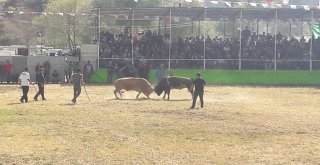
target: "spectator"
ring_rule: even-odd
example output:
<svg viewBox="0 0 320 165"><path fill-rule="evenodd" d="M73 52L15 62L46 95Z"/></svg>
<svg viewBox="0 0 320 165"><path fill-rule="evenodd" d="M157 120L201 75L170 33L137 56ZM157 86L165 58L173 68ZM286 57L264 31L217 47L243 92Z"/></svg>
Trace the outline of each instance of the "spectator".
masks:
<svg viewBox="0 0 320 165"><path fill-rule="evenodd" d="M242 40L247 44L248 43L251 36L251 32L248 27L249 26L245 26L245 28L246 29L242 30L241 34L242 32Z"/></svg>
<svg viewBox="0 0 320 165"><path fill-rule="evenodd" d="M284 36L280 33L282 32L278 32L278 34L276 36L277 41L281 41L283 37Z"/></svg>
<svg viewBox="0 0 320 165"><path fill-rule="evenodd" d="M51 65L49 62L49 59L47 59L43 65L43 66L45 70L44 69L44 74L46 82L47 83L51 81L49 79L50 75L49 77L50 73L50 69Z"/></svg>
<svg viewBox="0 0 320 165"><path fill-rule="evenodd" d="M36 74L40 72L40 68L44 68L43 67L40 62L36 65L35 70Z"/></svg>
<svg viewBox="0 0 320 165"><path fill-rule="evenodd" d="M164 64L161 64L159 68L156 70L156 75L158 83L161 79L166 77L167 73L166 68L165 70Z"/></svg>
<svg viewBox="0 0 320 165"><path fill-rule="evenodd" d="M3 83L5 79L6 74L5 73L5 66L2 60L0 63L0 82Z"/></svg>
<svg viewBox="0 0 320 165"><path fill-rule="evenodd" d="M11 69L12 65L11 65L9 60L7 60L5 66L5 71L6 79L7 83L10 83L11 79Z"/></svg>
<svg viewBox="0 0 320 165"><path fill-rule="evenodd" d="M270 68L270 65L274 65L275 47L275 40L277 40L277 46L276 55L279 60L278 68L284 69L295 68L305 68L306 62L288 63L284 60L306 60L306 57L310 56L310 40L307 42L305 38L301 38L300 41L294 38L289 38L280 32L276 35L271 35L265 32L261 35L251 32L247 26L242 31L242 40L241 51L242 59L246 59L242 64L243 67L249 69L261 69ZM206 37L199 35L197 36L191 35L184 38L180 37L171 41L171 59L194 59L192 60L172 60L172 65L176 68L180 67L185 68L198 68L202 66L204 55L204 49L206 52L206 66L211 67L229 69L238 69L238 63L240 47L240 39L236 37L232 38L222 38L217 36L213 37L208 36ZM152 61L151 66L157 66L157 59L167 59L169 55L169 35L152 32L149 30L133 36L124 33L115 35L107 31L102 31L100 35L101 39L100 48L100 58L104 59L113 58L127 59L132 57L132 47L131 40L133 37L133 57L137 59L144 59L148 61ZM313 59L317 60L320 59L320 39L313 39ZM122 68L126 65L119 63L119 71L127 71L118 73L124 73L127 77L128 70ZM137 67L141 76L142 65L138 63ZM204 48L204 43L206 44Z"/></svg>
<svg viewBox="0 0 320 165"><path fill-rule="evenodd" d="M69 80L71 77L73 73L73 70L77 69L76 68L76 64L73 62L66 62L67 67L66 65L65 76L68 83L69 81Z"/></svg>
<svg viewBox="0 0 320 165"><path fill-rule="evenodd" d="M90 78L93 73L93 66L90 61L89 59L87 63L84 67L84 82L87 83L88 82Z"/></svg>
<svg viewBox="0 0 320 165"><path fill-rule="evenodd" d="M107 65L106 67L107 71L107 84L112 84L113 80L114 70L115 72L114 64L113 66L112 60L110 60Z"/></svg>
<svg viewBox="0 0 320 165"><path fill-rule="evenodd" d="M59 83L60 82L59 77L59 72L58 74L57 70L53 70L55 71L52 73L52 83Z"/></svg>

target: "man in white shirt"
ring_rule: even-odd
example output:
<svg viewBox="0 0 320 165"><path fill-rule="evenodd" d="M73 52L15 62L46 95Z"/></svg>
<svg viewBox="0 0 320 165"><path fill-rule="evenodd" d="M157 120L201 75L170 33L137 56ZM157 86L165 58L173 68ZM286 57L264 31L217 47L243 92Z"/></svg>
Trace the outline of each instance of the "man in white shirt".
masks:
<svg viewBox="0 0 320 165"><path fill-rule="evenodd" d="M32 84L31 79L30 81L30 76L28 68L24 68L26 69L20 74L19 79L19 83L22 88L23 92L23 96L21 97L20 102L24 103L22 102L25 102L23 101L28 102L28 96L27 96L29 89L29 85Z"/></svg>

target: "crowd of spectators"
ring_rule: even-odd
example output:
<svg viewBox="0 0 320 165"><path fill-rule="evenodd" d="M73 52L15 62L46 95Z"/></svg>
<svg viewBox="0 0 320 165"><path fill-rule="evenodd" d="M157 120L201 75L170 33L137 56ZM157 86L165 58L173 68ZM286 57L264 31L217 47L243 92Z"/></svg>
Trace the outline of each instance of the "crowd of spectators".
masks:
<svg viewBox="0 0 320 165"><path fill-rule="evenodd" d="M277 65L282 69L303 69L309 67L310 49L310 39L306 40L303 36L299 38L285 36L279 32L277 35L273 35L264 33L259 35L253 33L246 27L242 31L241 53L242 65L248 69L272 69L274 64L275 52L275 42L277 45L277 53L276 51ZM239 37L227 38L196 35L192 35L185 37L172 38L171 49L171 59L178 59L171 61L171 66L175 68L203 68L204 49L205 51L206 64L208 68L217 68L234 69L238 68L238 63L240 47L240 41ZM102 31L100 35L101 37L100 44L100 58L105 59L109 59L124 58L131 59L132 47L131 39L133 38L133 56L135 60L144 60L149 61L151 67L156 68L162 63L168 63L158 59L168 59L169 53L170 38L169 34L159 34L155 32L147 31L136 34L132 37L128 35L120 34L115 35L107 31ZM313 60L318 60L320 53L320 39L315 39L313 43Z"/></svg>
<svg viewBox="0 0 320 165"><path fill-rule="evenodd" d="M17 69L15 67L10 60L5 60L7 61L0 61L0 84L18 84L19 76L20 73L18 73L13 71ZM44 71L44 76L47 84L48 83L60 83L65 81L59 79L59 74L57 70L55 70L51 73L50 71L51 67L49 60L47 60L43 63L38 62L37 65L34 66L34 71L35 73L39 73L41 69L41 67Z"/></svg>
<svg viewBox="0 0 320 165"><path fill-rule="evenodd" d="M6 83L17 82L16 77L14 74L13 76L11 72L12 68L12 65L9 60L6 60L6 62L1 61L0 64L0 83L3 84L1 83Z"/></svg>

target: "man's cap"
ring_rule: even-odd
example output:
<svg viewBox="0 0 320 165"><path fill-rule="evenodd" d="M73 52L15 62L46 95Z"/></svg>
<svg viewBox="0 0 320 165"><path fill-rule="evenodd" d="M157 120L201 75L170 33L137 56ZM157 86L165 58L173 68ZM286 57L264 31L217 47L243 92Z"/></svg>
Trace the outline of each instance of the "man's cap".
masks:
<svg viewBox="0 0 320 165"><path fill-rule="evenodd" d="M195 74L200 77L202 75L199 73Z"/></svg>
<svg viewBox="0 0 320 165"><path fill-rule="evenodd" d="M30 69L27 67L23 70L28 71Z"/></svg>

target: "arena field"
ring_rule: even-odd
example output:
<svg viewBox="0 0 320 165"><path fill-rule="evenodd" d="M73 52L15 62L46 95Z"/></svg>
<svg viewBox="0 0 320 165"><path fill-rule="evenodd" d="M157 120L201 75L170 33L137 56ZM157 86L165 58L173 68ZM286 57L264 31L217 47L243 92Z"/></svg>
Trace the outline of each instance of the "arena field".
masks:
<svg viewBox="0 0 320 165"><path fill-rule="evenodd" d="M206 87L205 100L205 109L188 110L191 104L191 97L186 90L173 90L170 101L164 101L153 93L150 100L144 99L134 100L136 92L125 92L123 100L114 100L113 86L88 86L87 89L91 102L86 97L84 90L76 105L71 103L72 87L65 85L46 85L47 100L20 104L19 99L21 91L17 86L11 85L7 86L3 85L0 89L0 164L143 164L320 164L320 89L314 88L289 88L212 86ZM30 88L29 98L31 99L35 93L34 88Z"/></svg>

